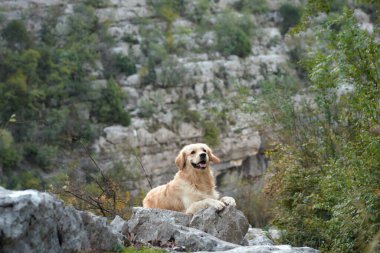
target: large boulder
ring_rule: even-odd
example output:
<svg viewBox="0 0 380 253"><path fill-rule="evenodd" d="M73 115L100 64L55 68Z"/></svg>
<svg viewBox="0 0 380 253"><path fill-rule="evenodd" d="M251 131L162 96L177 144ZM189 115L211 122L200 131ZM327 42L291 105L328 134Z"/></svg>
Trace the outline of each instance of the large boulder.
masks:
<svg viewBox="0 0 380 253"><path fill-rule="evenodd" d="M117 232L107 222L105 218L98 217L75 209L69 206L65 206L63 202L59 200L51 194L39 192L34 190L16 191L6 190L0 187L0 252L70 252L96 250L111 250L116 246L124 244L124 238L122 234Z"/></svg>
<svg viewBox="0 0 380 253"><path fill-rule="evenodd" d="M129 227L129 231L138 242L147 243L162 245L173 245L184 248L191 251L202 250L214 251L231 249L240 246L226 241L226 238L232 241L241 242L248 228L248 223L243 214L234 207L227 207L224 211L217 213L215 208L208 208L203 210L192 216L187 215L183 213L159 209L139 208L134 208L132 218L128 221ZM205 223L202 224L203 217ZM221 231L218 233L218 228ZM229 231L227 231L230 224Z"/></svg>
<svg viewBox="0 0 380 253"><path fill-rule="evenodd" d="M128 222L130 231L139 232L135 234L145 233L141 228L142 226L146 229L147 224L159 224L168 223L197 229L225 241L237 244L242 244L244 237L248 230L249 224L247 219L242 212L238 210L233 206L228 206L220 212L218 212L212 207L202 210L191 216L178 212L166 210L135 207L133 210L132 218ZM143 235L141 238L145 238Z"/></svg>
<svg viewBox="0 0 380 253"><path fill-rule="evenodd" d="M223 211L216 213L214 208L208 208L195 214L192 218L190 223L190 227L196 228L214 236L222 240L238 244L243 244L244 237L248 230L249 226L248 220L242 212L238 210L233 206L227 206Z"/></svg>

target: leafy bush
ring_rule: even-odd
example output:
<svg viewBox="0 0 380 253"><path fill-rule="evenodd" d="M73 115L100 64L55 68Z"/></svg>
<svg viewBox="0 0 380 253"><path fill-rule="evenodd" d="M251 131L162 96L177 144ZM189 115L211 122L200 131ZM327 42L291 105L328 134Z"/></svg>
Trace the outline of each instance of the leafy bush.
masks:
<svg viewBox="0 0 380 253"><path fill-rule="evenodd" d="M161 18L167 22L171 23L172 22L176 19L179 14L183 14L185 10L185 0L148 0L147 3L148 5L152 6L154 10L156 15Z"/></svg>
<svg viewBox="0 0 380 253"><path fill-rule="evenodd" d="M123 73L128 76L136 73L136 68L135 64L129 57L121 55L117 55L116 58L116 66L119 71L119 72Z"/></svg>
<svg viewBox="0 0 380 253"><path fill-rule="evenodd" d="M153 116L153 115L157 113L157 109L153 102L152 102L148 100L142 100L139 104L139 109L138 116L144 118L149 118Z"/></svg>
<svg viewBox="0 0 380 253"><path fill-rule="evenodd" d="M12 20L4 27L1 33L1 36L6 40L7 44L7 46L15 50L23 50L28 48L33 45L32 44L33 39L29 32L27 30L25 26L22 21L18 20Z"/></svg>
<svg viewBox="0 0 380 253"><path fill-rule="evenodd" d="M196 23L202 23L204 20L206 15L209 11L210 7L210 1L206 0L198 0L193 3L193 8L189 11L187 11L186 17L192 21Z"/></svg>
<svg viewBox="0 0 380 253"><path fill-rule="evenodd" d="M181 63L180 65L177 60L173 58L169 58L163 62L161 66L161 72L158 79L158 84L163 87L173 87L183 85L185 84L183 83L187 77L187 73L186 68L183 67Z"/></svg>
<svg viewBox="0 0 380 253"><path fill-rule="evenodd" d="M87 5L91 6L95 8L105 8L109 6L110 5L110 1L108 0L86 0L83 2Z"/></svg>
<svg viewBox="0 0 380 253"><path fill-rule="evenodd" d="M105 34L105 24L99 24L94 8L89 5L79 4L73 4L73 14L67 16L66 22L62 23L57 22L63 10L59 7L50 9L42 23L42 28L38 38L34 39L26 29L22 21L18 20L11 21L3 26L0 32L3 40L0 46L0 125L14 137L14 143L3 150L0 155L5 174L1 180L1 184L15 188L25 188L24 183L30 185L43 184L42 180L32 180L36 183L27 183L29 180L20 180L15 175L22 172L22 167L27 167L38 175L39 169L47 170L51 169L56 154L66 148L70 147L79 138L92 141L97 135L97 122L129 124L130 118L128 113L123 108L123 97L117 85L103 90L93 86L91 73L98 68L96 62L100 55L104 55L112 41ZM133 63L128 58L119 58L117 62L117 74L121 71L132 73L136 71ZM8 122L11 115L15 115L18 121ZM100 110L90 116L93 110ZM104 100L99 101L99 97Z"/></svg>
<svg viewBox="0 0 380 253"><path fill-rule="evenodd" d="M282 35L286 34L289 30L291 28L297 25L300 20L302 15L301 10L300 8L295 6L291 4L285 3L280 7L279 12L283 19L280 25L280 30Z"/></svg>
<svg viewBox="0 0 380 253"><path fill-rule="evenodd" d="M205 120L207 121L202 121L202 125L204 132L203 137L203 141L207 144L212 147L217 147L220 143L220 138L221 132L220 128L216 125L214 121L209 121Z"/></svg>
<svg viewBox="0 0 380 253"><path fill-rule="evenodd" d="M123 100L125 95L118 84L113 80L109 80L106 87L100 91L101 97L93 106L91 114L98 118L100 122L105 122L118 123L124 126L128 126L130 123L130 116L128 112L124 109L123 104Z"/></svg>
<svg viewBox="0 0 380 253"><path fill-rule="evenodd" d="M153 84L153 86L156 82L157 78L157 74L155 69L153 65L149 65L148 67L144 67L140 69L141 84L144 85L148 85Z"/></svg>
<svg viewBox="0 0 380 253"><path fill-rule="evenodd" d="M376 70L380 63L380 48L375 36L360 29L351 9L347 9L342 13L329 15L327 20L314 26L316 36L325 47L312 48L308 58L302 63L308 71L311 86L308 94L304 94L298 89L289 89L280 82L276 83L277 89L264 89L265 100L270 102L270 111L284 144L277 147L277 152L273 153L271 169L274 175L266 189L277 199L277 207L275 211L275 224L286 230L284 242L296 245L306 245L320 249L324 252L344 253L365 252L379 252L379 241L377 237L380 230L380 196L379 192L380 178L379 170L380 162L379 156L380 144L379 132L373 130L379 128L380 92L378 84L380 78ZM349 91L341 92L341 87L348 84L353 86ZM302 102L295 102L295 94L305 98Z"/></svg>
<svg viewBox="0 0 380 253"><path fill-rule="evenodd" d="M0 162L2 166L3 166L5 170L10 170L10 169L15 167L21 159L21 157L19 153L14 145L14 141L12 135L9 131L0 128Z"/></svg>
<svg viewBox="0 0 380 253"><path fill-rule="evenodd" d="M269 10L267 1L265 0L241 0L234 3L233 6L237 11L242 12L247 11L255 14L258 13L258 14L263 13Z"/></svg>
<svg viewBox="0 0 380 253"><path fill-rule="evenodd" d="M217 37L217 42L216 49L224 55L226 56L231 55L236 55L240 57L244 57L248 56L251 52L251 38L253 27L252 22L247 18L241 18L236 16L231 13L225 13L220 16L217 20L215 29Z"/></svg>
<svg viewBox="0 0 380 253"><path fill-rule="evenodd" d="M51 167L56 159L57 153L57 149L59 149L55 146L48 145L44 145L40 147L39 147L38 151L35 157L36 162L38 166L47 171L51 169Z"/></svg>

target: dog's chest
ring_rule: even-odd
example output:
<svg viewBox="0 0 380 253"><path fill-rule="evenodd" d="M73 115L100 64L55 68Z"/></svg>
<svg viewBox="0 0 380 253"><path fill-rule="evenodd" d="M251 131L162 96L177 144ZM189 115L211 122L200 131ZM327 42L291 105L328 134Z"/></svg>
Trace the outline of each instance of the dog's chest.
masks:
<svg viewBox="0 0 380 253"><path fill-rule="evenodd" d="M182 196L182 200L185 207L186 208L187 208L192 204L195 202L200 201L207 198L214 198L216 197L212 195L214 194L208 194L204 192L202 192L198 190L194 187L188 185L184 187Z"/></svg>

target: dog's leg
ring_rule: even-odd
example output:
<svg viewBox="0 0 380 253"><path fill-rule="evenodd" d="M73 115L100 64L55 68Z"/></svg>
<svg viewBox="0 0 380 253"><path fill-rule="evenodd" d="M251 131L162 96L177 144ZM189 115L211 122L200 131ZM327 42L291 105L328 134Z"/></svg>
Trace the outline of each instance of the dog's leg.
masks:
<svg viewBox="0 0 380 253"><path fill-rule="evenodd" d="M186 214L193 214L199 211L208 207L213 207L217 209L218 210L222 210L225 206L226 204L221 201L214 199L208 198L206 199L192 203L187 209L186 212Z"/></svg>
<svg viewBox="0 0 380 253"><path fill-rule="evenodd" d="M223 197L219 200L221 201L227 205L236 206L236 202L234 198L226 196Z"/></svg>

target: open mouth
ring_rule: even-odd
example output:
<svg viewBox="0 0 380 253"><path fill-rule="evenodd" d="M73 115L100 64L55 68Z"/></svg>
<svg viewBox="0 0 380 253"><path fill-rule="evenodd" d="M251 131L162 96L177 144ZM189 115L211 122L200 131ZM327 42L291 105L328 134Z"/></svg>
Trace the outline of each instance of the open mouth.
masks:
<svg viewBox="0 0 380 253"><path fill-rule="evenodd" d="M206 161L200 161L199 163L195 164L196 163L191 163L194 168L203 170L204 169L208 166L207 165Z"/></svg>

